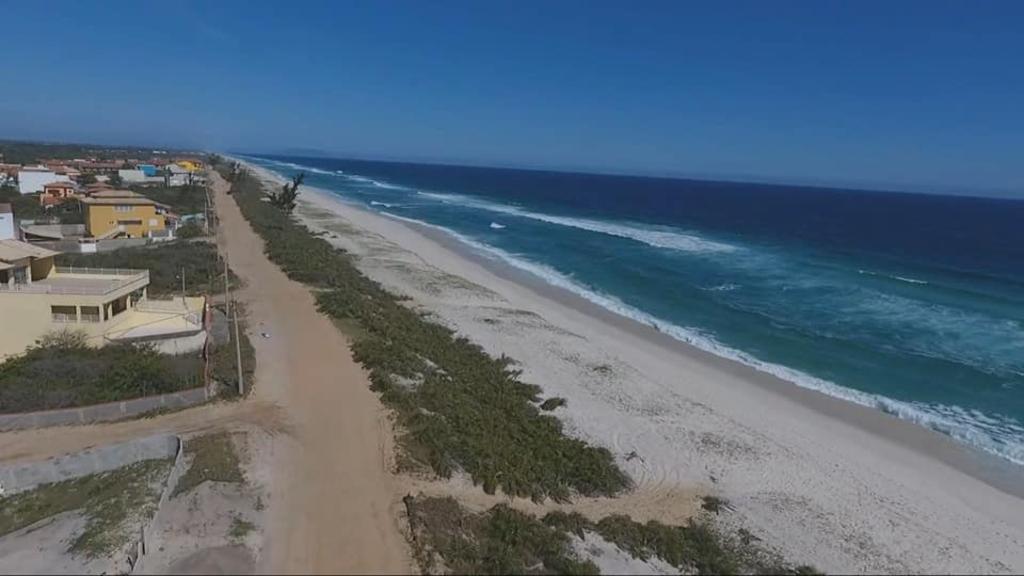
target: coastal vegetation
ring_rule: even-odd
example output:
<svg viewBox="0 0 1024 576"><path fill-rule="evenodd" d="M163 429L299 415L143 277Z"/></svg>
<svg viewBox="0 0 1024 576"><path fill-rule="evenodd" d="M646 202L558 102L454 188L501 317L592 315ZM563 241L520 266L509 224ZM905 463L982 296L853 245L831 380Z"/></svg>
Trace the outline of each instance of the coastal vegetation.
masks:
<svg viewBox="0 0 1024 576"><path fill-rule="evenodd" d="M807 566L790 566L776 555L758 546L748 533L741 530L734 535L725 533L706 519L695 519L682 526L670 526L654 521L639 523L624 515L609 515L595 522L577 513L553 511L540 518L515 510L504 504L497 505L484 512L473 513L463 508L452 498L406 496L404 500L410 524L414 556L424 573L487 574L598 574L598 568L592 561L580 556L572 541L580 543L597 536L635 558L645 561L657 559L686 574L814 574L814 569Z"/></svg>
<svg viewBox="0 0 1024 576"><path fill-rule="evenodd" d="M191 242L177 241L132 248L126 248L92 254L61 254L55 259L56 265L68 267L121 268L148 269L150 273L150 284L148 290L150 296L180 296L182 292L182 272L185 276L185 293L192 296L224 292L224 263L213 244L206 242ZM229 283L237 285L237 278L229 272Z"/></svg>
<svg viewBox="0 0 1024 576"><path fill-rule="evenodd" d="M358 271L349 255L313 234L267 200L260 182L246 170L233 175L232 195L247 218L266 243L266 253L292 278L316 287L319 309L343 325L354 326L352 348L356 359L369 370L372 387L395 412L403 454L402 466L427 467L443 478L462 471L490 494L500 489L507 494L541 500L548 498L566 500L574 493L592 496L613 496L631 485L628 476L617 467L611 452L565 435L558 419L540 412L540 387L522 382L510 359L489 357L480 347L403 305L397 298Z"/></svg>
<svg viewBox="0 0 1024 576"><path fill-rule="evenodd" d="M204 213L207 207L207 195L205 186L194 185L172 187L162 186L133 186L132 190L158 203L166 206L175 212L182 215Z"/></svg>
<svg viewBox="0 0 1024 576"><path fill-rule="evenodd" d="M424 574L598 574L599 570L591 561L580 559L573 551L569 532L559 527L550 527L533 516L515 510L505 505L498 505L481 514L473 514L466 511L453 498L415 498L408 495L404 500L410 525L414 555Z"/></svg>
<svg viewBox="0 0 1024 576"><path fill-rule="evenodd" d="M112 344L98 348L90 347L83 332L62 331L46 336L24 354L0 363L0 413L14 413L82 406L184 390L202 385L202 359L195 355L170 355L158 353L152 346L133 344Z"/></svg>
<svg viewBox="0 0 1024 576"><path fill-rule="evenodd" d="M238 373L236 348L233 340L235 336L232 325L234 318L228 317L226 323L227 339L219 342L217 338L210 338L211 345L209 351L209 372L211 379L219 385L219 395L223 398L236 398L238 394ZM246 314L244 306L236 301L231 305L236 308L239 325L238 333L243 377L246 387L246 393L251 390L254 384L255 362L255 352L248 335ZM222 305L217 308L223 309Z"/></svg>
<svg viewBox="0 0 1024 576"><path fill-rule="evenodd" d="M184 447L185 453L191 460L189 467L179 480L172 493L172 497L189 492L204 482L243 483L244 479L239 459L230 434L226 432L219 432L187 440Z"/></svg>
<svg viewBox="0 0 1024 576"><path fill-rule="evenodd" d="M295 209L298 193L298 189L305 179L305 173L301 172L294 176L291 182L282 185L282 190L278 192L267 192L267 197L271 205L290 214Z"/></svg>

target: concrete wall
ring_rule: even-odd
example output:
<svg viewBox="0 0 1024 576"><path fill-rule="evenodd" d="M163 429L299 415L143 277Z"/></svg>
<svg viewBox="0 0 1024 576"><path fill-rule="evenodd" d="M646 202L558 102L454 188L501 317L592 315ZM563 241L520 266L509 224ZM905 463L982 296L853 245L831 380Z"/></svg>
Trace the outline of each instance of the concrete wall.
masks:
<svg viewBox="0 0 1024 576"><path fill-rule="evenodd" d="M14 215L9 212L0 213L0 240L11 239L16 239L14 221Z"/></svg>
<svg viewBox="0 0 1024 576"><path fill-rule="evenodd" d="M179 452L180 440L174 435L157 435L122 443L92 448L78 453L53 458L43 461L0 466L0 485L4 494L8 495L32 489L39 485L63 481L98 473L114 470L140 461L175 457Z"/></svg>
<svg viewBox="0 0 1024 576"><path fill-rule="evenodd" d="M124 419L160 409L172 409L186 407L203 403L210 398L210 392L204 387L161 395L150 396L117 402L74 408L26 413L0 415L0 432L57 426L79 425Z"/></svg>

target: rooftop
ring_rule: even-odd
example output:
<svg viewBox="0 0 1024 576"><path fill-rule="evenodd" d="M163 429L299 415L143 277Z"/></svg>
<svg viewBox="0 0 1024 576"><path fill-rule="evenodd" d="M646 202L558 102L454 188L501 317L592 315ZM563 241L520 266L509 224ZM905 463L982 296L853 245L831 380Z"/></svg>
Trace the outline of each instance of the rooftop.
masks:
<svg viewBox="0 0 1024 576"><path fill-rule="evenodd" d="M20 260L27 258L43 258L55 256L60 253L31 244L15 240L0 240L0 261L9 262Z"/></svg>
<svg viewBox="0 0 1024 576"><path fill-rule="evenodd" d="M131 314L124 319L112 330L105 335L108 339L121 341L142 340L157 338L188 335L197 333L203 329L203 314L205 299L201 297L190 297L185 299L177 298L170 300L141 300Z"/></svg>
<svg viewBox="0 0 1024 576"><path fill-rule="evenodd" d="M56 267L54 272L44 279L35 281L30 284L21 284L10 287L0 284L0 292L14 292L38 294L55 294L103 296L119 291L130 291L142 288L149 284L149 270L115 269L72 268Z"/></svg>
<svg viewBox="0 0 1024 576"><path fill-rule="evenodd" d="M105 190L93 193L91 197L83 200L83 203L97 205L153 205L154 201L134 192L126 190Z"/></svg>

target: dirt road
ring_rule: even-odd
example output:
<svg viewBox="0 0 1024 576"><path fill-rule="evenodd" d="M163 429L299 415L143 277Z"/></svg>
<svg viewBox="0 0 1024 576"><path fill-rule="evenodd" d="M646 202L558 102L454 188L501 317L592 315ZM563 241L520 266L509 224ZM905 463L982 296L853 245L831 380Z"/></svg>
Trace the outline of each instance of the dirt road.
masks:
<svg viewBox="0 0 1024 576"><path fill-rule="evenodd" d="M212 181L216 207L221 222L217 242L229 257L231 267L248 286L240 295L247 306L257 359L257 381L254 401L280 406L291 433L274 436L266 542L259 570L274 573L411 573L412 562L398 524L401 488L386 466L390 433L383 407L369 389L366 375L352 359L345 338L328 319L316 311L313 297L306 287L290 280L263 255L263 244L226 192L228 184L214 174Z"/></svg>

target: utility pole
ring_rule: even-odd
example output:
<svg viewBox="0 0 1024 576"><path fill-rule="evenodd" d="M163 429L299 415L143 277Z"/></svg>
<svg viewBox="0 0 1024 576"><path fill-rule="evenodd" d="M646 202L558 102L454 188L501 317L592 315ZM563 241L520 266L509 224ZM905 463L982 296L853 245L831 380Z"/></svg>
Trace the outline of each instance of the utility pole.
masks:
<svg viewBox="0 0 1024 576"><path fill-rule="evenodd" d="M183 303L187 305L186 296L186 272L184 266L181 270L182 290L182 295Z"/></svg>
<svg viewBox="0 0 1024 576"><path fill-rule="evenodd" d="M225 252L224 261L224 294L225 316L229 318L230 310L230 303L229 280L229 272L228 257ZM230 338L230 331L229 333L229 340Z"/></svg>
<svg viewBox="0 0 1024 576"><path fill-rule="evenodd" d="M237 367L238 375L238 391L239 397L244 396L244 386L242 360L240 346L239 327L237 313L237 307L233 308L234 325Z"/></svg>

